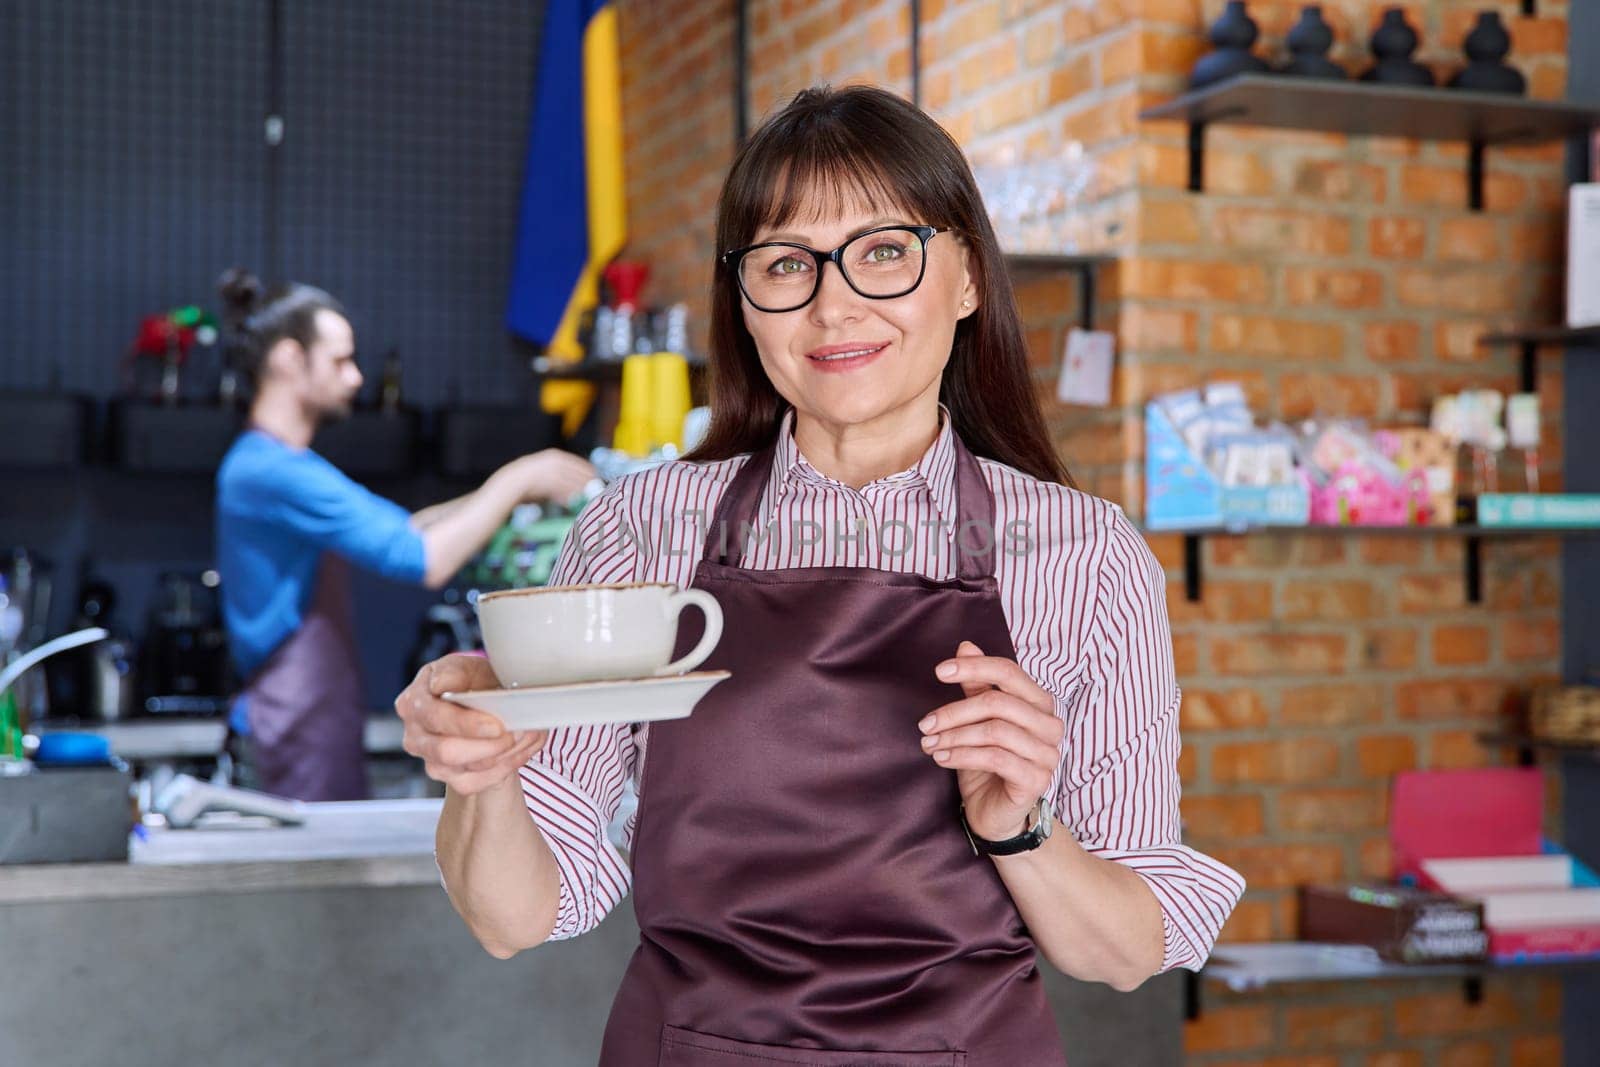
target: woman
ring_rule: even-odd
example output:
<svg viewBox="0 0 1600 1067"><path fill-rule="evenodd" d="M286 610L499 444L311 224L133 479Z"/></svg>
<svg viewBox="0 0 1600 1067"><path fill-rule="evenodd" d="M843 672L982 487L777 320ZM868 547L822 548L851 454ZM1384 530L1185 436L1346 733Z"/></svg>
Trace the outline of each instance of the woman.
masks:
<svg viewBox="0 0 1600 1067"><path fill-rule="evenodd" d="M495 720L438 701L437 693L496 684L483 660L452 656L426 667L397 701L410 750L447 786L437 854L450 896L479 941L498 956L591 928L633 885L642 938L614 1004L601 1055L604 1065L848 1064L1046 1065L1065 1062L1035 964L1035 949L1068 974L1130 990L1163 968L1200 965L1244 885L1236 872L1179 844L1176 688L1161 569L1118 507L1073 490L1048 437L1029 376L1019 317L993 232L959 147L919 109L880 89L807 90L763 125L738 153L720 199L711 346L713 425L687 460L618 480L582 514L552 582L667 581L709 589L724 608L724 637L706 667L732 671L684 721L507 735ZM632 872L605 838L627 780L638 781L639 809L627 828Z"/></svg>

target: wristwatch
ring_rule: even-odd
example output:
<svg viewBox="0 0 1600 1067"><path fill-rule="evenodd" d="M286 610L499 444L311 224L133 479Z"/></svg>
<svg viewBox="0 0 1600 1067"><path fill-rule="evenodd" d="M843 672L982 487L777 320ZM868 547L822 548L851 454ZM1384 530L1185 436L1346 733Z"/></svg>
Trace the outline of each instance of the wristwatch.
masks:
<svg viewBox="0 0 1600 1067"><path fill-rule="evenodd" d="M1037 849L1051 835L1052 821L1049 807L1042 797L1035 806L1031 821L1031 826L1018 835L999 841L989 840L975 835L966 820L964 804L961 813L962 826L976 855L1007 856Z"/></svg>

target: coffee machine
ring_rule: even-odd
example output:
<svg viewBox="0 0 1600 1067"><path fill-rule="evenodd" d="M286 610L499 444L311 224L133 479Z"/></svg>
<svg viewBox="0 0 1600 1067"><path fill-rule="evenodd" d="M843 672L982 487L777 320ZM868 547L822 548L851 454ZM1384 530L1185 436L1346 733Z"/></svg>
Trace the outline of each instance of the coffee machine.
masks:
<svg viewBox="0 0 1600 1067"><path fill-rule="evenodd" d="M225 715L232 684L226 635L221 616L218 573L212 569L196 574L172 571L160 575L150 608L140 653L139 676L143 711L148 714Z"/></svg>

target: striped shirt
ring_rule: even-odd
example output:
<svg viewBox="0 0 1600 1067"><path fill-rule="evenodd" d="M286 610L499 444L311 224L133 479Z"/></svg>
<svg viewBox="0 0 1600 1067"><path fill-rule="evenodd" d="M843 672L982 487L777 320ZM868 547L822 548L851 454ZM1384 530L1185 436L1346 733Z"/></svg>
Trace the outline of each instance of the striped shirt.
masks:
<svg viewBox="0 0 1600 1067"><path fill-rule="evenodd" d="M1090 853L1128 866L1144 878L1162 905L1165 947L1162 971L1181 966L1199 970L1245 885L1237 871L1180 843L1178 689L1175 678L1163 570L1119 506L980 457L980 469L995 498L996 579L1018 663L1052 698L1066 729L1048 798L1058 821ZM941 433L914 467L855 489L819 473L800 454L787 416L756 520L770 535L746 538L741 566L758 569L824 566L867 567L950 580L958 567L956 536L971 549L979 535L957 530L955 453L948 413L942 410ZM595 926L629 892L630 869L606 833L630 785L636 789L648 746L647 724L558 728L520 773L527 803L560 868L560 901L552 939L570 938ZM639 581L691 584L717 503L749 455L706 464L669 463L617 479L582 511L555 565L550 584ZM637 814L621 828L622 848L631 849Z"/></svg>

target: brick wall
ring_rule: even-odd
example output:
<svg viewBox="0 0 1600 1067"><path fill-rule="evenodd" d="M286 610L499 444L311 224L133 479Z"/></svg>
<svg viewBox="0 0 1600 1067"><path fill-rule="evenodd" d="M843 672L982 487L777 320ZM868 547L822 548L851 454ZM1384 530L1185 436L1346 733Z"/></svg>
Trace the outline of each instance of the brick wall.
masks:
<svg viewBox="0 0 1600 1067"><path fill-rule="evenodd" d="M1463 146L1219 128L1210 133L1204 196L1187 193L1183 126L1137 122L1137 111L1179 91L1223 0L927 0L922 5L922 100L976 160L1050 153L1077 138L1098 164L1084 231L1089 245L1120 256L1099 278L1099 314L1120 337L1115 407L1104 412L1046 403L1053 430L1081 485L1139 511L1143 400L1160 391L1224 378L1243 382L1260 412L1288 419L1323 413L1416 424L1435 395L1470 385L1516 388L1516 354L1475 345L1485 327L1553 320L1558 311L1562 172L1559 149L1490 150L1486 212L1467 211ZM1295 883L1386 875L1386 784L1398 769L1479 765L1503 758L1475 741L1534 682L1558 675L1561 600L1556 545L1512 541L1485 548L1482 604L1464 602L1462 543L1454 538L1306 533L1206 541L1204 602L1184 600L1179 539L1151 538L1172 579L1169 601L1184 701L1184 813L1189 841L1241 868L1252 885L1223 937L1252 941L1293 936ZM1550 1063L1559 1059L1560 985L1550 980L1492 979L1475 1007L1447 982L1322 987L1236 998L1208 988L1208 1013L1186 1030L1188 1061L1199 1065L1291 1063L1383 1066ZM725 3L623 1L631 246L656 264L657 298L686 298L703 309L716 188L732 152L732 15ZM895 0L752 0L750 51L752 120L809 83L866 80L909 94L906 5ZM1534 96L1559 97L1565 84L1565 2L1541 0L1539 18L1523 18L1516 2L1429 0L1404 5L1426 42L1417 57L1446 74L1460 63L1459 40L1482 7L1504 14ZM1078 316L1072 279L1041 277L1018 289L1042 393L1051 397L1064 332ZM1358 71L1380 2L1323 0L1340 42L1333 57ZM1545 487L1560 486L1560 355L1541 356ZM1257 51L1277 57L1302 0L1251 0L1264 34Z"/></svg>

